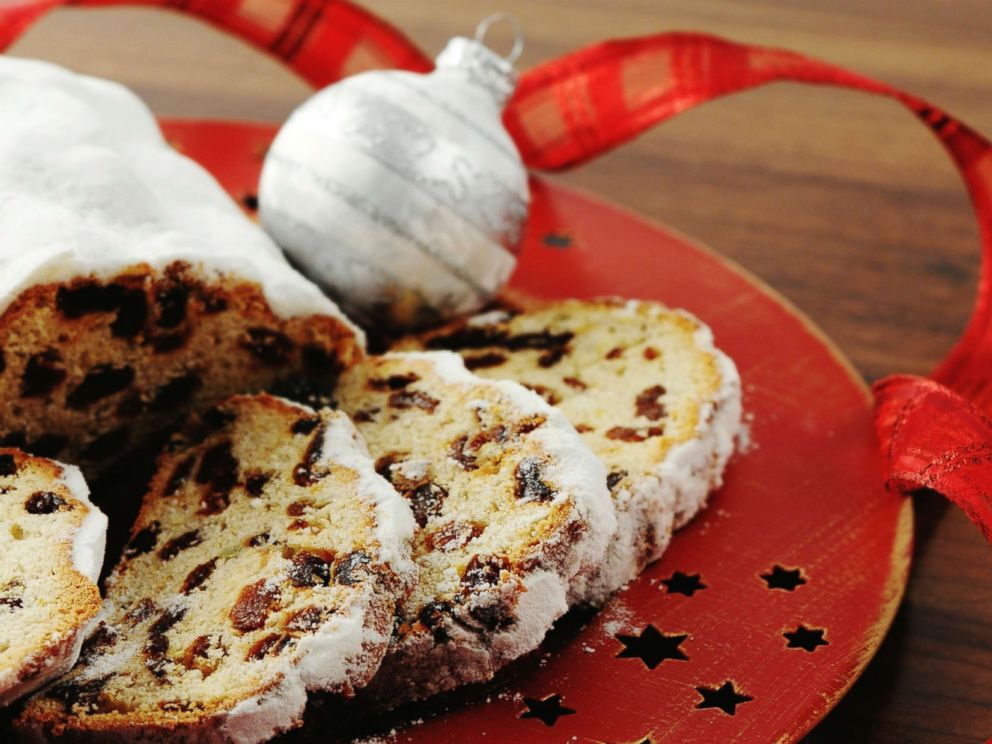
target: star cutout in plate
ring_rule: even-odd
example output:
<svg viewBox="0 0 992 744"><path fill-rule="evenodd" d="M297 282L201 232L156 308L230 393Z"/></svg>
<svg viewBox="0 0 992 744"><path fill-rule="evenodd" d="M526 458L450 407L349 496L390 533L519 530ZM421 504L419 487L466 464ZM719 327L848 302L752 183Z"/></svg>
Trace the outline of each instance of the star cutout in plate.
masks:
<svg viewBox="0 0 992 744"><path fill-rule="evenodd" d="M737 705L754 700L753 698L737 692L731 681L726 681L720 688L710 688L702 686L696 687L703 700L696 707L697 709L718 708L728 715L735 715Z"/></svg>
<svg viewBox="0 0 992 744"><path fill-rule="evenodd" d="M830 644L824 639L825 629L812 629L808 628L803 625L799 625L795 631L782 633L788 641L787 648L799 648L811 653L819 646L824 646Z"/></svg>
<svg viewBox="0 0 992 744"><path fill-rule="evenodd" d="M703 584L699 574L687 575L677 570L672 576L666 579L662 579L660 583L666 586L668 594L676 593L681 594L691 598L695 592L708 588L707 585Z"/></svg>
<svg viewBox="0 0 992 744"><path fill-rule="evenodd" d="M555 694L542 699L524 698L524 702L528 709L520 714L519 719L536 718L540 720L548 727L554 726L560 716L573 715L578 711L565 707L561 703L562 699L560 695Z"/></svg>
<svg viewBox="0 0 992 744"><path fill-rule="evenodd" d="M649 624L638 636L619 634L615 637L626 647L617 656L617 658L638 658L650 669L654 669L665 660L689 660L679 646L689 636L685 634L665 634L658 631L653 625Z"/></svg>
<svg viewBox="0 0 992 744"><path fill-rule="evenodd" d="M771 572L761 575L761 577L766 583L769 589L780 589L792 592L800 585L807 583L807 579L803 577L800 569L786 569L776 563Z"/></svg>

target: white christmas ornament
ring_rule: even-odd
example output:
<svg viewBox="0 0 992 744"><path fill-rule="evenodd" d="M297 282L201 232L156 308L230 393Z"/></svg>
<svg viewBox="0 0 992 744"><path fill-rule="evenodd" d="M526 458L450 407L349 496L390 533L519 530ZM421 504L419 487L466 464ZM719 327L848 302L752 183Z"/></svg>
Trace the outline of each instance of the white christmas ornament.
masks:
<svg viewBox="0 0 992 744"><path fill-rule="evenodd" d="M515 253L529 205L528 177L518 151L502 124L501 113L517 82L512 63L522 47L519 32L512 54L505 59L483 45L482 38L494 17L482 22L475 39L453 38L436 60L436 70L426 75L397 71L376 71L350 77L317 93L294 112L278 134L267 155L258 192L262 224L302 270L358 317L401 327L425 325L481 308L505 284L516 263Z"/></svg>

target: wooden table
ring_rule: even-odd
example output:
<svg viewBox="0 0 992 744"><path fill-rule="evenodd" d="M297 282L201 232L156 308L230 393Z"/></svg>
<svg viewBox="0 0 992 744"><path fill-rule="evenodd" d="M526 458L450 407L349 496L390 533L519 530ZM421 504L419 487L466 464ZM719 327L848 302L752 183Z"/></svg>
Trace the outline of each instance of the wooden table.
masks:
<svg viewBox="0 0 992 744"><path fill-rule="evenodd" d="M963 187L933 138L895 105L852 93L781 85L712 104L686 115L597 162L561 179L656 217L713 246L770 282L817 321L870 380L894 371L926 373L947 350L967 318L974 294L978 257L977 233ZM607 36L628 36L668 29L699 29L753 42L794 48L887 80L939 103L984 133L992 135L992 4L986 0L817 0L511 0L441 4L427 0L375 0L367 5L397 23L427 50L437 51L450 35L471 33L478 19L495 10L509 10L523 23L529 40L522 67ZM919 497L916 562L906 600L877 658L838 709L807 739L808 744L835 742L981 742L992 733L992 551L963 515L932 497ZM200 24L161 12L138 10L61 11L45 20L14 48L14 53L41 57L133 86L159 113L280 120L308 94L306 88L273 62Z"/></svg>

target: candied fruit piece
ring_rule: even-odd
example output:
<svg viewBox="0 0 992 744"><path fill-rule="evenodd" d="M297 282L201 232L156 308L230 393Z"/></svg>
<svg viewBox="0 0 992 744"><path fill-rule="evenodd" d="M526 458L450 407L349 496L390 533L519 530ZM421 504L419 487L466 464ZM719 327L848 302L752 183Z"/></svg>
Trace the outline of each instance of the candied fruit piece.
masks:
<svg viewBox="0 0 992 744"><path fill-rule="evenodd" d="M663 385L656 385L646 389L638 395L635 402L636 414L647 418L653 421L658 421L666 415L666 409L659 399L667 392Z"/></svg>
<svg viewBox="0 0 992 744"><path fill-rule="evenodd" d="M183 533L180 535L167 541L158 552L158 557L164 561L170 560L176 557L182 551L198 545L202 543L202 538L198 530L194 529Z"/></svg>
<svg viewBox="0 0 992 744"><path fill-rule="evenodd" d="M268 328L260 327L248 328L245 337L241 339L240 345L261 362L273 366L279 366L288 363L293 349L293 343L285 334Z"/></svg>
<svg viewBox="0 0 992 744"><path fill-rule="evenodd" d="M278 608L281 598L281 594L277 586L271 585L264 578L242 588L236 601L229 613L229 617L234 628L243 633L261 629L265 624L270 614Z"/></svg>
<svg viewBox="0 0 992 744"><path fill-rule="evenodd" d="M214 558L197 566L191 570L183 582L181 590L183 594L188 594L200 587L208 580L214 571L217 563L218 558Z"/></svg>
<svg viewBox="0 0 992 744"><path fill-rule="evenodd" d="M288 573L288 578L294 586L301 587L325 586L329 585L331 577L331 565L333 558L330 553L323 551L315 551L303 550L298 552L293 556Z"/></svg>
<svg viewBox="0 0 992 744"><path fill-rule="evenodd" d="M555 496L555 491L542 481L542 470L540 461L535 458L526 458L518 464L515 473L515 495L519 500L545 502L552 500Z"/></svg>
<svg viewBox="0 0 992 744"><path fill-rule="evenodd" d="M31 495L25 502L25 510L29 513L35 515L45 515L54 513L58 511L69 511L73 508L60 496L50 491L38 491Z"/></svg>
<svg viewBox="0 0 992 744"><path fill-rule="evenodd" d="M64 381L67 375L66 371L62 366L62 356L54 349L48 349L30 356L22 376L21 397L40 397L48 394Z"/></svg>

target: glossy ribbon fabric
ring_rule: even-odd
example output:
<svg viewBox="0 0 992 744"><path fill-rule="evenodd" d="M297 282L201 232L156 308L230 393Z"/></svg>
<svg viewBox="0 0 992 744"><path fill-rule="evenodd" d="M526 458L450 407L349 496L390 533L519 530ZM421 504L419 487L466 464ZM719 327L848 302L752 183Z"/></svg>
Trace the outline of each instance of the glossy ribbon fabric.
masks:
<svg viewBox="0 0 992 744"><path fill-rule="evenodd" d="M595 158L670 117L721 96L780 81L841 86L895 99L922 121L947 148L969 190L982 236L982 264L978 297L971 320L961 339L930 379L897 375L875 383L876 424L892 488L929 488L940 492L964 510L992 541L992 421L985 415L992 412L992 149L987 139L933 105L885 84L829 64L787 51L741 44L697 33L669 33L592 45L524 72L504 118L529 167L540 171L569 168ZM328 0L15 0L0 7L0 50L4 49L45 12L61 5L139 5L156 6L192 14L282 59L314 86L322 87L342 77L370 69L395 68L426 72L433 63L408 40L384 21L347 2Z"/></svg>

